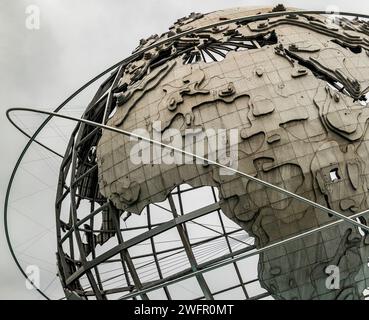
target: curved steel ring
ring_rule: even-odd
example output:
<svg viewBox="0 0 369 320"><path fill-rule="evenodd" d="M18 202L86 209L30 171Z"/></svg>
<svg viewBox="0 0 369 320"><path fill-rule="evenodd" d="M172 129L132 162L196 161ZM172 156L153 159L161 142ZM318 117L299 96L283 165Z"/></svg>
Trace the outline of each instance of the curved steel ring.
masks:
<svg viewBox="0 0 369 320"><path fill-rule="evenodd" d="M338 15L359 17L369 19L369 15L352 13L353 12L340 12L316 10L304 10L302 11L287 11L266 13L254 16L248 16L222 21L195 29L191 29L187 31L180 33L157 42L133 53L130 57L124 59L109 67L82 86L61 103L53 112L55 113L59 112L62 108L80 93L96 81L109 72L122 65L127 64L138 57L143 53L151 49L189 34L214 27L236 22L244 21L244 22L257 20L291 14L299 15L308 14L334 14ZM22 151L12 171L7 188L4 205L4 226L7 243L12 257L23 276L28 279L27 275L20 264L16 256L10 239L8 225L8 211L9 197L16 173L25 154L32 143L35 142L58 156L62 156L36 139L38 135L54 115L49 115L33 134L32 136L28 134L13 121L8 117L9 121L22 133L29 138L29 140ZM43 291L36 287L35 288L45 299L50 299Z"/></svg>
<svg viewBox="0 0 369 320"><path fill-rule="evenodd" d="M314 207L335 215L339 220L334 221L316 228L314 228L283 240L275 242L262 248L255 249L254 251L241 254L230 259L225 260L192 273L169 281L163 284L161 284L135 291L122 298L123 299L127 299L147 292L152 291L167 285L182 281L198 274L206 272L228 264L260 253L274 248L278 246L304 237L327 228L329 228L345 221L359 226L368 230L367 226L363 225L355 220L356 218L365 214L369 213L369 209L352 215L347 217L312 201L304 198L289 191L281 188L237 170L209 159L207 159L187 151L163 143L131 132L119 129L88 120L50 112L42 110L23 108L12 108L7 111L7 117L10 118L10 113L16 111L24 111L44 114L78 122L108 130L139 139L174 150L218 166L219 167L230 170L258 183L275 190L291 196L301 201L306 202ZM116 251L114 248L109 251L113 251L112 255L116 255ZM87 270L81 270L80 275Z"/></svg>

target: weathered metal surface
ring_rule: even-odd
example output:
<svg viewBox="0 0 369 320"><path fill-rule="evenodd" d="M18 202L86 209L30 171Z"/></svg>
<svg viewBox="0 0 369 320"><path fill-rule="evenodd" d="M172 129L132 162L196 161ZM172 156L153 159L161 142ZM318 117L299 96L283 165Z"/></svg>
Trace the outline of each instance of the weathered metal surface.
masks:
<svg viewBox="0 0 369 320"><path fill-rule="evenodd" d="M125 68L115 90L116 109L106 124L130 131L141 127L153 134L155 130L164 135L174 128L183 132L183 142L186 128L211 129L239 129L238 162L239 170L286 189L348 216L368 208L368 177L369 171L367 122L369 115L365 96L369 87L369 27L365 21L337 17L330 23L325 16L288 14L268 19L245 23L234 23L194 33L149 50ZM172 189L185 182L193 186L212 186L218 188L221 196L221 209L226 215L255 237L257 246L262 247L332 221L334 218L302 203L240 177L220 175L218 168L211 165L171 164L131 164L130 149L136 143L117 133L103 129L96 151L99 174L99 184L102 195L112 201L117 208L139 214L147 204L163 201ZM369 236L352 225L342 224L331 229L262 254L259 263L259 277L264 287L276 298L289 299L359 299L367 285ZM246 11L239 9L212 13L207 15L193 14L178 21L167 34L143 40L137 50L178 33L219 21L245 15ZM341 290L327 290L325 267L336 264L341 270ZM160 130L153 126L154 121L162 121ZM361 222L367 225L367 218L362 218ZM256 12L266 12L271 9L261 9Z"/></svg>

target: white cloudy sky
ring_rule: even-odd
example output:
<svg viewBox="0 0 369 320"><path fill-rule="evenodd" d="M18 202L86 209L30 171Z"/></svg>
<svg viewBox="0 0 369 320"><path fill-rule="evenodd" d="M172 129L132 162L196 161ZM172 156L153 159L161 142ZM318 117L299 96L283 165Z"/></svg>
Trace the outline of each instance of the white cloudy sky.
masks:
<svg viewBox="0 0 369 320"><path fill-rule="evenodd" d="M5 110L11 106L44 107L54 108L83 83L109 66L127 56L138 45L138 40L154 33L164 32L177 19L194 11L203 13L229 7L253 5L275 5L281 1L211 0L139 0L132 1L108 0L0 0L0 154L1 158L0 175L0 200L2 208L7 183L13 166L25 143L25 139L5 119ZM3 230L3 218L1 214L0 227L0 299L18 298L23 299L39 297L33 292L25 289L24 280L12 261L6 245ZM330 5L337 6L342 11L349 11L369 14L369 4L362 1L323 1L297 1L282 1L287 6L323 10ZM25 26L25 8L31 4L39 6L41 13L41 30L28 30ZM20 225L18 229L27 228L27 225Z"/></svg>

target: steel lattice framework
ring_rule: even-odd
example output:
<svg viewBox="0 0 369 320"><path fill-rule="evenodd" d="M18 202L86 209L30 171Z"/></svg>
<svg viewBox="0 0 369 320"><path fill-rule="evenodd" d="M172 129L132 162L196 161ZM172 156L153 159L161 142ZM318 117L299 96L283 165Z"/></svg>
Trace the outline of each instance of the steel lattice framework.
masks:
<svg viewBox="0 0 369 320"><path fill-rule="evenodd" d="M126 66L149 50L191 34L195 31L191 30L174 35L138 50L130 57L117 63L90 81L78 90L57 108L30 138L15 167L9 185L5 208L5 223L7 227L7 210L9 194L17 168L30 145L34 142L40 144L51 152L63 157L59 179L55 206L59 276L68 299L83 299L94 298L101 299L116 298L127 299L150 299L150 292L160 292L161 298L172 299L174 284L189 279L195 279L202 294L192 294L192 299L213 299L222 294L235 289L241 289L244 299L259 299L268 297L270 293L264 292L255 295L249 292L248 285L259 282L257 276L246 280L237 262L282 244L335 225L344 221L359 225L354 219L366 213L362 212L346 218L337 214L339 220L297 236L257 249L246 232L235 224L229 224L220 209L218 196L214 187L205 187L213 202L188 212L184 208L183 195L199 191L197 187L179 186L172 191L165 203L148 205L141 216L142 224L128 226L133 217L128 213L119 212L99 191L97 175L96 146L101 137L102 131L115 107L115 97L118 81L122 76ZM59 155L55 151L36 140L37 136L50 119L55 116L72 99L91 84L109 72L113 72L101 85L72 134L64 155ZM217 28L234 22L245 23L285 15L328 14L321 11L270 12L269 13L223 21L196 29L199 33L210 28ZM237 282L217 290L212 290L206 278L206 273L228 265L232 266ZM202 59L216 59L214 52L221 56L226 49L214 46L195 53L185 46L175 54L188 63ZM226 45L239 48L250 49L259 46L256 40L250 44L235 41ZM192 236L190 231L194 224L209 232L200 239ZM161 247L159 238L162 234L171 235L173 242L169 247ZM134 254L143 243L147 243L149 250L142 253ZM97 244L110 246L109 250L102 253L97 252ZM173 257L182 257L175 270L169 270L165 266L177 264ZM19 268L25 274L15 255L7 234L8 243ZM349 13L340 13L340 15L369 18L369 16ZM149 280L143 281L145 272L150 272L156 275ZM167 216L165 221L153 222L161 215ZM118 279L119 284L108 285L109 281ZM102 224L104 228L99 230L95 227ZM207 217L206 223L200 219ZM219 249L220 241L224 246Z"/></svg>
<svg viewBox="0 0 369 320"><path fill-rule="evenodd" d="M96 237L92 236L94 232L102 232L94 229L94 222L97 215L103 215L108 210L116 210L99 192L97 182L97 165L89 152L96 146L100 136L101 128L82 123L77 125L70 140L60 171L60 177L56 205L59 256L61 269L60 273L64 287L69 288L74 292L80 293L80 297L95 296L99 299L106 299L111 294L122 294L156 286L162 285L167 299L172 299L166 283L179 277L191 275L195 271L211 266L218 262L255 249L255 245L233 238L243 232L248 237L246 233L239 227L230 229L225 226L224 215L220 209L215 189L210 188L214 203L185 214L182 199L182 193L194 191L199 188L187 188L183 190L178 186L168 198L169 209L155 205L162 212L156 212L156 215L162 214L164 210L171 213L173 218L163 223L152 224L152 214L149 205L146 209L147 225L128 228L122 228L123 219L119 219L119 213L112 214L112 221L108 221L109 227L102 236L106 239L100 241L106 241L115 236L118 246L117 254L105 261L104 255L96 257L95 246ZM84 117L98 123L102 123L113 107L111 99L113 89L123 68L119 68L103 83L87 110ZM258 277L247 281L243 280L237 263L233 262L234 267L239 283L215 292L210 291L204 277L201 273L195 276L204 296L193 296L194 299L211 299L215 296L233 289L241 288L246 299L257 299L269 296L268 292L252 296L247 292L246 285L258 282ZM143 256L150 260L146 265L154 265L158 276L157 280L142 284L135 261L142 258L141 254L132 258L128 250L146 241L150 242L151 252ZM221 232L210 229L217 234L195 242L190 239L187 230L187 225L195 222L198 218L213 214L216 213L218 221L209 220L215 225L221 225ZM99 265L104 262L108 264L119 261L122 272L114 277L124 277L125 286L110 289L104 289L104 282L99 271ZM159 262L163 254L173 253L177 255L184 252L190 263L189 267L178 272L165 277ZM194 253L199 246L210 246L222 239L226 244L229 252L199 264ZM171 229L177 229L181 244L162 251L158 250L155 244L155 237ZM71 220L79 221L72 226L65 225L60 219L63 202L68 196L71 200ZM92 261L88 261L85 255L77 258L73 255L75 245L80 252L86 252L81 234L85 234L90 243ZM78 220L77 210L83 200L90 202L91 212L82 219ZM80 192L87 188L95 188L91 193L93 197L80 196ZM89 290L85 290L81 284L81 278L85 275L89 284ZM140 231L140 234L125 241L127 232ZM231 244L232 240L242 244L243 248L234 250ZM64 243L69 243L70 257L65 255ZM143 300L148 298L147 293L139 294ZM172 197L177 197L178 209ZM70 293L70 297L75 298L75 294ZM62 230L66 231L64 235L60 234ZM210 227L200 224L206 229ZM72 241L75 236L76 242Z"/></svg>

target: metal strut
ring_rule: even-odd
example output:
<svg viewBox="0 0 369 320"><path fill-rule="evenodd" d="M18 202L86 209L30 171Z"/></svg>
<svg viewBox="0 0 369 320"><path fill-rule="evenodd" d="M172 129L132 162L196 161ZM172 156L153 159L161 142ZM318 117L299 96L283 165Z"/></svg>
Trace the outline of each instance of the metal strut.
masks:
<svg viewBox="0 0 369 320"><path fill-rule="evenodd" d="M152 49L158 46L177 39L190 33L207 29L218 26L241 21L245 22L291 14L299 15L310 14L333 14L343 16L359 17L369 19L369 15L353 13L351 12L340 12L316 10L306 10L302 11L288 11L267 13L254 16L247 16L218 22L213 24L183 32L148 46L142 49L137 51L129 57L122 60L109 67L105 70L90 80L78 89L61 103L54 111L56 113L63 109L69 102L85 89L112 70L126 65L147 51ZM9 234L8 221L8 211L9 197L16 173L27 151L32 143L34 142L59 157L63 158L63 156L37 140L35 139L41 131L52 118L54 116L50 114L34 133L30 135L17 125L9 116L7 111L7 118L19 131L29 138L29 140L20 155L14 167L8 185L4 205L4 224L6 240L11 254L18 268L24 277L28 279L27 275L20 264L17 258L12 245ZM43 291L36 287L36 289L44 298L49 299L49 298ZM115 73L109 77L113 78L117 75ZM360 227L367 230L366 226L362 225ZM363 211L362 214L368 213L367 211ZM30 281L33 286L34 284Z"/></svg>
<svg viewBox="0 0 369 320"><path fill-rule="evenodd" d="M88 120L60 114L43 110L30 108L12 108L7 110L7 117L11 113L17 111L25 111L44 114L78 122L108 130L151 143L183 154L188 156L193 157L206 163L215 165L219 167L240 175L259 184L284 194L325 212L345 221L346 222L361 228L369 232L369 227L340 213L326 207L292 192L250 175L212 160L166 144L131 132Z"/></svg>

